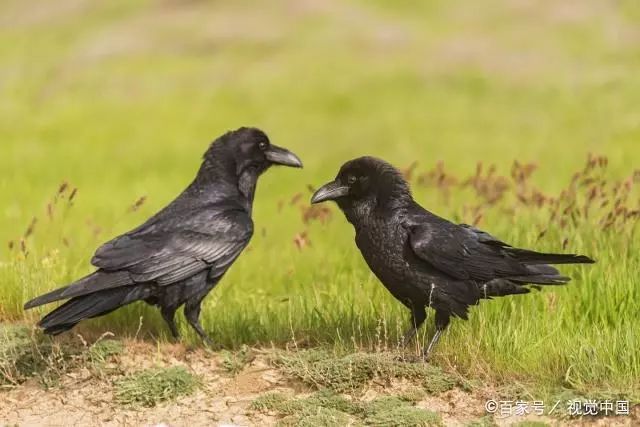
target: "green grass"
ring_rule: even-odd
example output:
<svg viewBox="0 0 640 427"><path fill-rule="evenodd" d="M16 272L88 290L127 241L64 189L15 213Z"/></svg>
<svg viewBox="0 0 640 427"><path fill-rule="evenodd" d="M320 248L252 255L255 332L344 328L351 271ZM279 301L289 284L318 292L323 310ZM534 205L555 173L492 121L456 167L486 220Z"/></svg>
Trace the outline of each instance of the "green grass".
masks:
<svg viewBox="0 0 640 427"><path fill-rule="evenodd" d="M526 421L515 424L518 427L547 427L550 425L548 424L543 422L535 421Z"/></svg>
<svg viewBox="0 0 640 427"><path fill-rule="evenodd" d="M497 425L491 416L486 416L476 420L475 420L469 423L466 427L496 427Z"/></svg>
<svg viewBox="0 0 640 427"><path fill-rule="evenodd" d="M161 402L178 398L178 397L191 394L198 387L199 383L197 378L183 367L176 366L174 367L147 369L127 376L115 382L115 398L117 402L123 405L134 405L152 407Z"/></svg>
<svg viewBox="0 0 640 427"><path fill-rule="evenodd" d="M268 393L260 396L251 403L251 410L283 416L279 421L280 425L336 426L341 425L396 426L441 426L442 422L439 416L434 412L418 408L406 401L393 396L383 396L370 401L363 401L348 399L332 391L325 389L304 398L292 399L280 393Z"/></svg>
<svg viewBox="0 0 640 427"><path fill-rule="evenodd" d="M380 398L370 403L366 411L365 424L371 426L392 426L396 427L409 426L429 426L438 427L444 425L439 415L431 411L414 407L394 397Z"/></svg>
<svg viewBox="0 0 640 427"><path fill-rule="evenodd" d="M595 0L582 2L569 12L550 0L539 8L509 0L489 0L476 10L465 1L391 2L356 0L316 7L280 0L265 9L246 1L229 3L120 1L63 6L33 15L27 3L10 0L1 4L0 13L10 25L0 26L0 145L0 320L34 322L47 308L24 314L20 306L28 299L92 271L88 261L98 244L139 224L176 195L192 178L209 141L228 129L250 124L265 128L274 142L292 149L305 161L305 170L272 169L260 181L254 212L256 232L251 245L204 304L202 323L218 343L232 350L242 345L298 343L347 349L394 350L407 321L407 311L380 286L356 251L350 227L334 208L329 223L304 223L300 212L309 196L307 184L316 186L330 179L345 160L364 153L380 156L403 168L418 160L418 175L443 160L447 171L458 177L473 176L477 162L496 165L499 174L508 176L513 159L540 165L531 182L543 192L557 196L592 151L610 159L604 175L610 182L626 178L640 163L638 101L640 94L640 59L635 48L640 13L634 2L626 1L618 8ZM597 391L640 398L640 318L636 313L640 292L640 240L632 224L603 230L596 215L564 228L549 221L548 206L536 210L509 200L483 210L481 226L510 243L557 251L568 238L567 250L585 253L599 260L596 266L562 268L575 279L566 287L483 303L472 310L470 322L455 321L435 353L435 363L473 379L518 385L522 393L534 395L562 387L587 395ZM97 336L108 330L121 335L162 338L169 335L158 313L150 307L134 305L104 318L86 322L79 331ZM419 186L414 176L415 196L424 206L453 219L471 221L476 215L469 209L482 201L472 190L455 188L449 200L437 189ZM311 244L298 251L292 240L304 230ZM19 244L34 216L35 230L25 240L26 258ZM638 205L637 190L627 203L631 210ZM148 198L137 210L129 209L142 195ZM53 203L61 182L70 187ZM296 193L303 193L298 206L288 204ZM180 323L189 340L197 341L184 322ZM72 202L67 201L73 188L79 189Z"/></svg>
<svg viewBox="0 0 640 427"><path fill-rule="evenodd" d="M220 354L222 358L222 367L231 374L237 374L243 370L249 363L255 359L255 355L248 346L244 345L237 351L233 351L223 350Z"/></svg>
<svg viewBox="0 0 640 427"><path fill-rule="evenodd" d="M46 388L58 385L62 376L76 368L81 367L90 369L92 374L99 375L106 373L105 364L109 359L121 353L123 349L122 343L118 341L109 339L101 339L90 345L80 338L72 337L57 341L52 340L41 333L23 325L0 323L0 389L9 389L20 385L31 378L37 378L40 384Z"/></svg>
<svg viewBox="0 0 640 427"><path fill-rule="evenodd" d="M397 355L389 353L351 353L341 356L326 351L310 350L304 350L297 352L284 352L276 353L273 357L273 364L284 372L311 386L325 388L342 393L358 391L375 379L383 383L389 383L392 379L401 378L412 380L421 384L424 390L432 394L442 393L453 388L457 383L455 379L437 367L430 364L409 362L397 359Z"/></svg>

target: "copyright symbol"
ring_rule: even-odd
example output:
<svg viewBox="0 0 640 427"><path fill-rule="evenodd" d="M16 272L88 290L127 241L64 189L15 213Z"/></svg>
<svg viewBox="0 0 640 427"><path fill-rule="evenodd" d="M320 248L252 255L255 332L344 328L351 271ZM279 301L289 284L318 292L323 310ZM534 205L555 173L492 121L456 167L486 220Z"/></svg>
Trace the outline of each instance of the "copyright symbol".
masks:
<svg viewBox="0 0 640 427"><path fill-rule="evenodd" d="M494 400L488 400L485 404L485 409L487 413L495 413L497 410L498 403Z"/></svg>

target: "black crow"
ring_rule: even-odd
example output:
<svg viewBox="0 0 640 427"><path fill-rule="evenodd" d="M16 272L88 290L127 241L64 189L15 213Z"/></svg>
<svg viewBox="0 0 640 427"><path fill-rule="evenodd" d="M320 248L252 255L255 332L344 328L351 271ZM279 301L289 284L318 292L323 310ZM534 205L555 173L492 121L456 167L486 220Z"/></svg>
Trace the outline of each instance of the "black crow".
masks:
<svg viewBox="0 0 640 427"><path fill-rule="evenodd" d="M453 315L467 320L468 306L478 304L480 299L506 295L528 293L527 285L557 285L567 283L570 279L548 264L594 263L586 256L566 254L550 254L515 248L476 228L466 225L456 225L424 209L414 201L408 185L399 171L385 161L371 157L361 157L345 163L334 180L320 188L312 197L311 204L334 199L355 229L355 241L369 267L394 297L411 310L412 326L405 335L405 344L412 338L426 318L425 306L435 309L436 331L424 354L428 356Z"/></svg>
<svg viewBox="0 0 640 427"><path fill-rule="evenodd" d="M70 329L82 320L104 315L132 302L140 300L158 306L174 337L180 337L174 319L175 311L184 303L184 314L189 323L203 340L210 341L199 321L202 300L208 294L247 245L253 233L252 208L258 177L272 165L302 167L301 159L287 150L271 144L266 134L258 129L244 127L225 134L213 142L205 154L203 162L193 182L171 203L139 227L99 247L91 262L98 270L72 284L33 299L25 304L26 309L64 299L69 300L44 317L39 324L47 334L55 335Z"/></svg>

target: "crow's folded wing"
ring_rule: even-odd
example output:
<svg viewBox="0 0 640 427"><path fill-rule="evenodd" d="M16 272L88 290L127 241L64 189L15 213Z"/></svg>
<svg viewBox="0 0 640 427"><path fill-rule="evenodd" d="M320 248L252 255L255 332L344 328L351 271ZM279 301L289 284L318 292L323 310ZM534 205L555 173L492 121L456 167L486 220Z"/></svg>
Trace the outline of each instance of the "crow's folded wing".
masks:
<svg viewBox="0 0 640 427"><path fill-rule="evenodd" d="M236 258L248 243L253 233L253 223L248 214L240 210L229 210L220 212L203 210L199 212L193 212L186 218L176 222L172 225L151 231L140 229L116 238L100 247L92 259L92 264L104 271L127 271L133 283L148 282L152 281L160 285L168 285L187 278L206 269L211 269L213 277L221 275Z"/></svg>
<svg viewBox="0 0 640 427"><path fill-rule="evenodd" d="M428 263L434 268L456 279L484 282L498 278L514 277L530 275L531 271L508 253L510 246L494 238L489 234L469 226L460 226L444 221L433 222L431 218L414 215L407 219L404 224L409 234L409 243L412 250L419 258Z"/></svg>

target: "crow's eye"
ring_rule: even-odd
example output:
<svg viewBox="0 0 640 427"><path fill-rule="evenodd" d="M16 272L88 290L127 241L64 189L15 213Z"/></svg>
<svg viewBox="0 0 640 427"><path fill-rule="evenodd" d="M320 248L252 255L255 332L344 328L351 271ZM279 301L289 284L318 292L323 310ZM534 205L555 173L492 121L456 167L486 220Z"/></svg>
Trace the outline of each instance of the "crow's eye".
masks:
<svg viewBox="0 0 640 427"><path fill-rule="evenodd" d="M263 141L259 143L259 148L264 151L265 150L266 150L268 146L267 142Z"/></svg>
<svg viewBox="0 0 640 427"><path fill-rule="evenodd" d="M348 175L347 181L349 185L350 183L350 185L355 183L357 179L355 176L351 175L349 177Z"/></svg>

